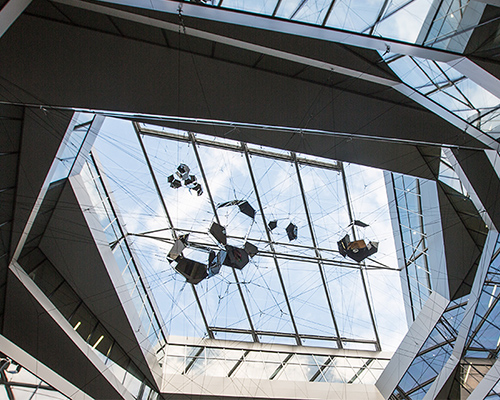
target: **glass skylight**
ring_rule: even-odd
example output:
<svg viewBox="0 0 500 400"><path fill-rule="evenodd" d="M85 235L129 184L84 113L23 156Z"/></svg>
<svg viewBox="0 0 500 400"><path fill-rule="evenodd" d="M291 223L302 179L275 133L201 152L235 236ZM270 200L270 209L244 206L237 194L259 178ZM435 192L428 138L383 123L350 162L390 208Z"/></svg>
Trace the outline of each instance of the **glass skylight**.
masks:
<svg viewBox="0 0 500 400"><path fill-rule="evenodd" d="M406 328L382 171L351 165L346 165L330 160L174 130L107 118L96 141L92 152L112 203L118 214L118 221L158 305L166 334L172 336L207 338L367 350L394 349ZM184 256L206 264L209 250L219 250L220 245L207 233L215 220L225 227L229 244L240 248L247 241L258 247L258 252L241 271L223 265L219 274L192 285L170 265L167 256L177 236L188 234L189 247L183 252ZM348 206L353 211L353 217L369 225L365 228L355 227L357 239L380 241L378 253L366 260L363 266L338 254L337 243L346 233L353 235ZM177 189L170 187L167 179L181 163L186 164L203 188L202 196L184 186ZM219 207L223 202L245 199L257 212L254 219L240 212L237 206ZM297 226L298 238L290 241L285 230L291 222ZM272 231L267 226L272 220L278 223Z"/></svg>
<svg viewBox="0 0 500 400"><path fill-rule="evenodd" d="M431 6L432 0L393 0L389 1L379 0L362 1L350 0L256 0L252 1L246 0L207 0L205 4L222 8L233 9L317 25L330 27L367 34L380 36L414 43L416 40Z"/></svg>
<svg viewBox="0 0 500 400"><path fill-rule="evenodd" d="M384 58L393 71L406 83L445 108L497 140L500 136L500 99L492 94L487 90L445 63L408 56L387 53Z"/></svg>

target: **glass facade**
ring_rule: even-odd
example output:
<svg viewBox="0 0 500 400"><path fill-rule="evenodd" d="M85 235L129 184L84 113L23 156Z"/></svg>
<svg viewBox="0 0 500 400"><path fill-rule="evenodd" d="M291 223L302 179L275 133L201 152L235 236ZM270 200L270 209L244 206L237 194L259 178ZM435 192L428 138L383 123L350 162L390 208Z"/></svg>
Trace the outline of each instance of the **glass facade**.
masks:
<svg viewBox="0 0 500 400"><path fill-rule="evenodd" d="M461 298L450 303L415 357L410 366L392 394L390 400L410 399L415 400L423 398L445 364L449 359L453 351L453 347L458 334L459 327L462 321L467 303L467 298Z"/></svg>
<svg viewBox="0 0 500 400"><path fill-rule="evenodd" d="M459 367L459 373L456 379L460 386L459 390L461 399L466 399L472 392L490 369L497 359L500 346L500 327L499 323L500 303L499 304L500 296L499 290L500 282L500 236L499 236L479 298L478 304L471 324L462 358Z"/></svg>
<svg viewBox="0 0 500 400"><path fill-rule="evenodd" d="M335 161L186 132L107 118L92 151L99 159L99 165L89 163L83 174L90 196L97 207L101 222L131 292L142 292L138 279L127 272L137 259L157 301L169 305L160 308L168 335L289 344L375 350L380 348L366 284L359 264L338 256L337 241L351 230L345 185L360 186L362 171L349 166L347 183L341 175L341 164ZM197 245L187 247L183 255L206 264L207 251L218 251L218 245L208 233L214 220L226 227L228 242L241 247L247 240L260 249L243 270L223 268L219 274L191 287L168 263L167 257L176 237L189 233L189 241ZM364 201L361 206L373 228L355 228L360 239L376 232L389 232L389 219L376 201L373 210ZM174 189L167 182L180 163L187 165L203 187L203 195L197 196L185 187ZM256 210L255 218L251 219L234 207L220 207L223 202L244 199ZM299 234L295 240L288 239L285 227L292 222L297 226ZM366 260L366 268L377 270L391 267ZM357 208L359 193L355 189L352 202ZM383 282L380 286L392 291L398 288ZM375 179L369 193L378 194ZM272 220L279 226L275 230L267 227ZM350 178L351 169L359 178ZM125 167L135 170L131 175ZM368 183L359 190L367 190ZM378 277L389 278L379 272Z"/></svg>
<svg viewBox="0 0 500 400"><path fill-rule="evenodd" d="M403 247L404 264L402 273L406 273L406 279L408 283L408 290L412 315L412 319L414 320L428 298L431 292L431 280L428 262L427 236L425 232L420 189L420 183L418 179L413 177L394 174L391 173L395 197L395 204L397 211Z"/></svg>
<svg viewBox="0 0 500 400"><path fill-rule="evenodd" d="M424 45L443 49L448 48L453 38L458 36L460 38L457 34L462 31L465 31L478 24L480 15L475 15L473 20L469 21L463 17L470 2L469 0L444 0L439 2L439 5L432 21L431 26L423 42ZM465 38L461 38L461 51L463 51L467 43L468 36Z"/></svg>
<svg viewBox="0 0 500 400"><path fill-rule="evenodd" d="M282 19L346 30L365 34L374 35L410 42L416 41L427 14L431 8L432 0L375 0L368 2L361 2L353 0L271 0L208 0L203 3L216 7L250 12Z"/></svg>
<svg viewBox="0 0 500 400"><path fill-rule="evenodd" d="M209 377L231 377L245 379L252 379L341 383L352 384L360 383L367 384L374 384L389 361L389 357L379 356L373 357L337 356L321 354L305 354L284 352L258 351L200 346L176 345L168 344L165 349L166 353L164 370L166 374L183 374L190 377L202 375Z"/></svg>
<svg viewBox="0 0 500 400"><path fill-rule="evenodd" d="M0 360L0 368L2 369L0 373L0 398L8 400L66 400L70 398L61 393L29 371L10 359L3 357Z"/></svg>
<svg viewBox="0 0 500 400"><path fill-rule="evenodd" d="M152 349L159 349L165 342L165 337L161 327L163 324L159 323L159 318L153 310L152 302L146 289L146 284L140 274L137 262L133 257L122 228L121 223L115 210L112 205L111 200L103 179L99 172L95 159L91 157L84 167L81 175L92 200L94 200L93 205L95 211L101 223L109 245L117 262L121 275L124 280L129 293L136 310L142 322L143 327ZM162 356L161 350L157 355L161 363Z"/></svg>

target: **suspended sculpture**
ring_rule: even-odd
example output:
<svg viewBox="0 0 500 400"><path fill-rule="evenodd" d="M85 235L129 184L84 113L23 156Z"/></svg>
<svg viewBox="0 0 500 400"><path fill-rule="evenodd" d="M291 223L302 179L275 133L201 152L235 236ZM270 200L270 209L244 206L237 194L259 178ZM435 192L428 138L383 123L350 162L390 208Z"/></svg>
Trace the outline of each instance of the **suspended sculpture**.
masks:
<svg viewBox="0 0 500 400"><path fill-rule="evenodd" d="M228 201L220 204L216 207L219 208L226 207L234 205L237 205L242 213L248 216L253 219L254 219L256 213L255 209L251 206L247 200L231 200L233 201Z"/></svg>
<svg viewBox="0 0 500 400"><path fill-rule="evenodd" d="M273 220L268 223L268 227L270 231L274 230L277 226L278 221L277 220Z"/></svg>
<svg viewBox="0 0 500 400"><path fill-rule="evenodd" d="M357 262L361 262L368 257L374 254L378 251L378 242L373 242L371 241L367 243L363 240L350 241L350 237L347 233L341 240L337 242L339 251L341 255L345 258L347 256Z"/></svg>
<svg viewBox="0 0 500 400"><path fill-rule="evenodd" d="M250 242L245 241L243 248L228 244L227 241L226 228L217 222L212 222L208 232L216 241L219 248L217 252L207 246L202 246L188 243L188 235L180 236L174 243L168 254L167 258L177 272L185 278L187 282L195 285L207 278L211 278L219 273L223 265L242 270L249 262L250 258L254 257L258 252L258 248ZM219 204L217 208L235 205L239 207L240 212L254 219L255 213L255 209L245 200L235 200ZM196 248L208 253L208 258L206 264L185 257L182 253L187 247ZM190 184L192 179L193 175L189 175L189 169L186 165L182 164L178 167L177 176Z"/></svg>
<svg viewBox="0 0 500 400"><path fill-rule="evenodd" d="M289 241L293 241L293 240L297 239L298 231L298 227L294 224L291 222L290 222L286 229L286 231Z"/></svg>
<svg viewBox="0 0 500 400"><path fill-rule="evenodd" d="M184 184L190 191L192 190L197 193L200 197L203 193L203 189L200 183L198 183L195 175L190 175L190 168L185 164L181 163L177 168L175 174L168 176L167 181L170 185L171 188L176 189L180 188Z"/></svg>

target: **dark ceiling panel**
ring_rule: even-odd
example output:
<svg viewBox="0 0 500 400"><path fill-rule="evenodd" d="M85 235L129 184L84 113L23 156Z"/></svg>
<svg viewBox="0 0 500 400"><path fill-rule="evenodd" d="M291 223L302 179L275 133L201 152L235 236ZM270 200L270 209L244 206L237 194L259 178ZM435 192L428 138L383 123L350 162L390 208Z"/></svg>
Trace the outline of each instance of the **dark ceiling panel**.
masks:
<svg viewBox="0 0 500 400"><path fill-rule="evenodd" d="M261 58L261 54L246 50L219 43L215 44L214 57L221 60L225 60L236 63L244 65L253 66Z"/></svg>
<svg viewBox="0 0 500 400"><path fill-rule="evenodd" d="M168 34L169 46L175 49L179 49L187 52L210 57L212 54L213 49L212 48L213 42L208 40L202 39L195 37L185 35L182 33L172 33Z"/></svg>
<svg viewBox="0 0 500 400"><path fill-rule="evenodd" d="M69 18L72 24L83 27L103 32L115 34L121 34L108 16L98 13L80 9L81 8L71 7L64 4L54 3L54 4L65 16Z"/></svg>
<svg viewBox="0 0 500 400"><path fill-rule="evenodd" d="M420 152L415 146L371 140L368 138L331 136L326 133L322 135L294 132L286 132L270 129L261 130L239 127L225 127L174 122L170 123L140 118L139 121L198 133L202 133L254 144L303 153L335 160L354 163L429 179L434 179L435 177L428 167ZM307 114L305 114L304 123L307 123ZM331 125L335 127L334 120Z"/></svg>
<svg viewBox="0 0 500 400"><path fill-rule="evenodd" d="M0 275L0 332L2 331L5 303L7 275L8 265L10 261L10 248L12 224L17 180L17 176L24 109L23 107L0 104L0 163L4 165L0 169Z"/></svg>
<svg viewBox="0 0 500 400"><path fill-rule="evenodd" d="M500 61L500 55L498 50L499 46L500 11L500 7L496 7L491 5L487 5L484 11L480 21L477 27L475 27L470 38L467 43L467 46L464 52L466 54L482 57L491 58L497 61Z"/></svg>
<svg viewBox="0 0 500 400"><path fill-rule="evenodd" d="M448 191L448 195L444 193L443 188L438 185L438 192L441 220L448 275L448 282L451 299L455 299L467 294L467 288L471 288L477 265L477 260L481 254L482 248L475 243L463 222L463 218L458 214L456 209L450 201L451 187Z"/></svg>
<svg viewBox="0 0 500 400"><path fill-rule="evenodd" d="M62 12L57 3L50 2L49 0L33 0L26 9L25 13L63 22L71 23L70 19Z"/></svg>
<svg viewBox="0 0 500 400"><path fill-rule="evenodd" d="M455 156L480 200L482 205L496 227L500 227L500 210L498 206L498 200L500 197L500 182L497 173L491 164L488 158L484 152L473 151L471 150L462 149L458 150L453 150Z"/></svg>
<svg viewBox="0 0 500 400"><path fill-rule="evenodd" d="M33 206L59 147L61 141L66 131L73 113L69 111L43 110L39 108L25 108L21 144L19 158L19 170L16 188L16 206L14 214L14 222L11 247L15 246L25 226Z"/></svg>
<svg viewBox="0 0 500 400"><path fill-rule="evenodd" d="M257 68L267 71L276 73L287 76L295 76L304 69L304 65L289 61L269 56L264 56L258 63Z"/></svg>
<svg viewBox="0 0 500 400"><path fill-rule="evenodd" d="M485 147L433 113L344 91L334 90L333 96L336 100L331 108L332 92L320 90L325 86L316 85L296 79L161 47L49 21L24 16L9 30L0 43L3 56L0 63L4 76L17 85L3 95L8 99L14 97L31 98L18 90L20 86L39 98L44 98L48 104L162 115L175 115L271 125L301 127L303 114L312 114L307 128L330 130L335 119L335 131L421 141ZM18 46L25 46L26 51L19 53Z"/></svg>
<svg viewBox="0 0 500 400"><path fill-rule="evenodd" d="M381 57L376 51L354 47L317 39L243 26L186 17L185 22L186 26L195 28L251 43L263 45L275 49L291 53L358 70L375 75L400 81L391 69L381 61ZM172 18L170 15L162 18Z"/></svg>
<svg viewBox="0 0 500 400"><path fill-rule="evenodd" d="M167 44L165 39L160 28L153 27L143 24L136 23L126 20L114 17L110 17L112 21L121 34L125 36L129 37L133 39L142 40L151 43L155 43L164 46Z"/></svg>

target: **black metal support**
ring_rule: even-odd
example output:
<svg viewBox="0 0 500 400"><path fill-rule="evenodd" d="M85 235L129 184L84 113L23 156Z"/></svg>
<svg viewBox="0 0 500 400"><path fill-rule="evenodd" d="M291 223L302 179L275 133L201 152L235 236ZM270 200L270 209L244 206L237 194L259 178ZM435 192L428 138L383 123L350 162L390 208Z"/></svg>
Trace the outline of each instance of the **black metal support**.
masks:
<svg viewBox="0 0 500 400"><path fill-rule="evenodd" d="M247 164L251 178L255 193L258 203L261 216L262 217L263 225L265 228L268 240L268 244L272 252L274 252L274 245L268 229L263 206L259 194L255 178L251 164L248 149L245 143L241 143L241 146L244 152ZM276 256L274 254L273 258L285 300L292 324L294 329L297 345L302 345L302 343L295 320L293 314L290 302L289 301L284 282L280 269L278 261Z"/></svg>
<svg viewBox="0 0 500 400"><path fill-rule="evenodd" d="M365 277L363 267L360 268L360 274L368 307L373 328L376 339L376 350L381 351L380 341L376 325L373 311L368 291ZM356 236L355 228L353 223L354 219L349 194L345 172L343 165L342 164L341 173L343 181L346 200L350 222L352 226L353 239L357 241ZM364 263L360 265L364 266Z"/></svg>
<svg viewBox="0 0 500 400"><path fill-rule="evenodd" d="M299 184L304 207L312 241L316 257L318 258L318 265L327 301L335 331L338 338L337 342L338 348L344 348L341 340L341 336L335 317L327 282L325 277L324 268L322 260L321 253L319 252L310 214L300 171L299 165L296 159L295 153L292 153L292 158L293 158Z"/></svg>
<svg viewBox="0 0 500 400"><path fill-rule="evenodd" d="M210 201L217 223L220 225L220 221L217 210L208 182L198 150L197 145L196 139L193 133L189 133L189 135L195 154L202 176L207 194L208 194ZM254 326L250 315L249 311L240 283L236 270L233 269L233 275L235 279L237 286L249 324L252 331L252 337L255 342L259 342L258 336L255 332Z"/></svg>

